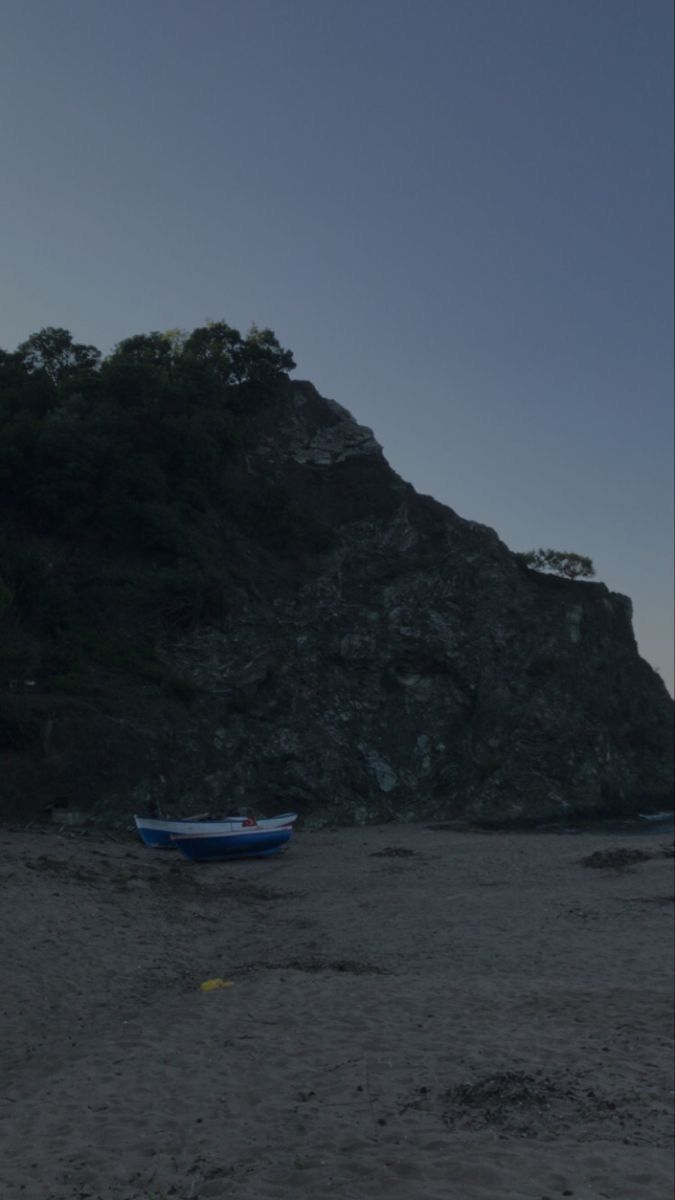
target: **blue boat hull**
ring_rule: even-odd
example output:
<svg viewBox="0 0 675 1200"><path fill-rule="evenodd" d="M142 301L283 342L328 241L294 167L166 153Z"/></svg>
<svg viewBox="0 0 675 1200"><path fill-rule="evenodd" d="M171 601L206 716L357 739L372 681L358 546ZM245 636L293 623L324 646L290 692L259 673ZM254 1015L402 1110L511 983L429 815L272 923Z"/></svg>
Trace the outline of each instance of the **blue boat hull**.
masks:
<svg viewBox="0 0 675 1200"><path fill-rule="evenodd" d="M173 835L173 843L185 857L193 861L225 861L235 859L253 857L266 857L281 851L290 839L292 831L289 827L275 830L261 830L231 833L184 836Z"/></svg>
<svg viewBox="0 0 675 1200"><path fill-rule="evenodd" d="M137 832L144 844L152 848L171 849L175 848L174 837L189 834L201 833L207 835L218 833L226 833L241 830L247 819L242 816L222 819L196 820L189 818L170 820L134 816ZM293 825L298 815L290 811L273 818L261 818L256 824L256 831L280 828Z"/></svg>

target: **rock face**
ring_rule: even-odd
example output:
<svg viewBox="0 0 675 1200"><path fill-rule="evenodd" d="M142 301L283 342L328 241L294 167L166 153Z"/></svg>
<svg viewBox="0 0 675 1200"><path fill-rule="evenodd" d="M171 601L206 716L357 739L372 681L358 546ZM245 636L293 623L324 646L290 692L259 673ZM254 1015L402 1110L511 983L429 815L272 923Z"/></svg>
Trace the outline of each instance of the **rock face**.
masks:
<svg viewBox="0 0 675 1200"><path fill-rule="evenodd" d="M262 813L295 807L312 823L456 818L500 822L628 813L669 806L672 798L672 703L659 677L638 655L632 630L630 601L599 584L545 576L525 568L492 531L419 494L391 470L372 434L339 405L321 398L310 383L287 382L255 414L255 431L241 455L236 484L240 498L278 487L307 527L307 538L265 544L233 526L225 538L234 582L220 622L196 626L164 644L161 655L193 688L190 704L155 702L132 694L123 716L88 709L46 712L42 755L8 764L9 792L15 807L28 792L43 803L58 795L100 812L142 811L153 800L172 813L247 809Z"/></svg>

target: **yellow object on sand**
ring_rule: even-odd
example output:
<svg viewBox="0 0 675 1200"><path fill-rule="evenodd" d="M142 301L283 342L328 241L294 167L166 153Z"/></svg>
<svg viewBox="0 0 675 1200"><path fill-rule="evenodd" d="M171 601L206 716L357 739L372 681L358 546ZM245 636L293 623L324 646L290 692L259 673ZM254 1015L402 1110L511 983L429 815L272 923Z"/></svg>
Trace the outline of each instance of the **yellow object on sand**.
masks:
<svg viewBox="0 0 675 1200"><path fill-rule="evenodd" d="M201 983L200 990L206 992L221 988L228 988L234 986L233 981L225 980L218 978L214 978Z"/></svg>

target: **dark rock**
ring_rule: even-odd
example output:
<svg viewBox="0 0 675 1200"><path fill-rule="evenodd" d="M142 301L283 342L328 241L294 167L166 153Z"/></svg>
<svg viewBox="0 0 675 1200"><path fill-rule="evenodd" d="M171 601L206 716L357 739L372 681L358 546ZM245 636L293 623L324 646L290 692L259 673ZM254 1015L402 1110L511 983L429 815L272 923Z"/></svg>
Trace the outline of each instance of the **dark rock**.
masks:
<svg viewBox="0 0 675 1200"><path fill-rule="evenodd" d="M3 756L4 815L31 813L67 793L78 807L120 820L155 803L174 815L201 810L272 812L296 807L310 824L421 819L494 823L626 814L672 804L672 703L658 674L639 657L632 629L630 601L599 583L569 581L528 570L491 530L414 491L391 470L373 436L338 405L321 398L310 383L285 382L251 413L249 437L230 473L239 513L238 523L220 513L223 551L232 582L219 616L164 635L157 653L176 678L172 690L103 680L106 704L94 693L64 700L40 692L40 680L25 701L25 728L43 735ZM293 523L275 525L271 510L246 527L247 501L276 490L292 503Z"/></svg>

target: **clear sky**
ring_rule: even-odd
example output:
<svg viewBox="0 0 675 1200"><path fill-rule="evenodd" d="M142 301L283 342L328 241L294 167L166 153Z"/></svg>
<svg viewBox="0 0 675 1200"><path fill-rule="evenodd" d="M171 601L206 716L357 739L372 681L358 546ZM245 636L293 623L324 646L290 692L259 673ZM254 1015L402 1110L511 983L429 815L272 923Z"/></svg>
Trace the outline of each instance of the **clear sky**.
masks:
<svg viewBox="0 0 675 1200"><path fill-rule="evenodd" d="M9 350L44 325L59 325L105 352L126 335L223 319L244 332L252 322L271 328L296 357L298 372L372 428L397 473L468 518L489 524L513 550L549 546L592 556L599 580L633 598L639 649L673 687L673 15L669 0L61 0L0 0L0 346Z"/></svg>

